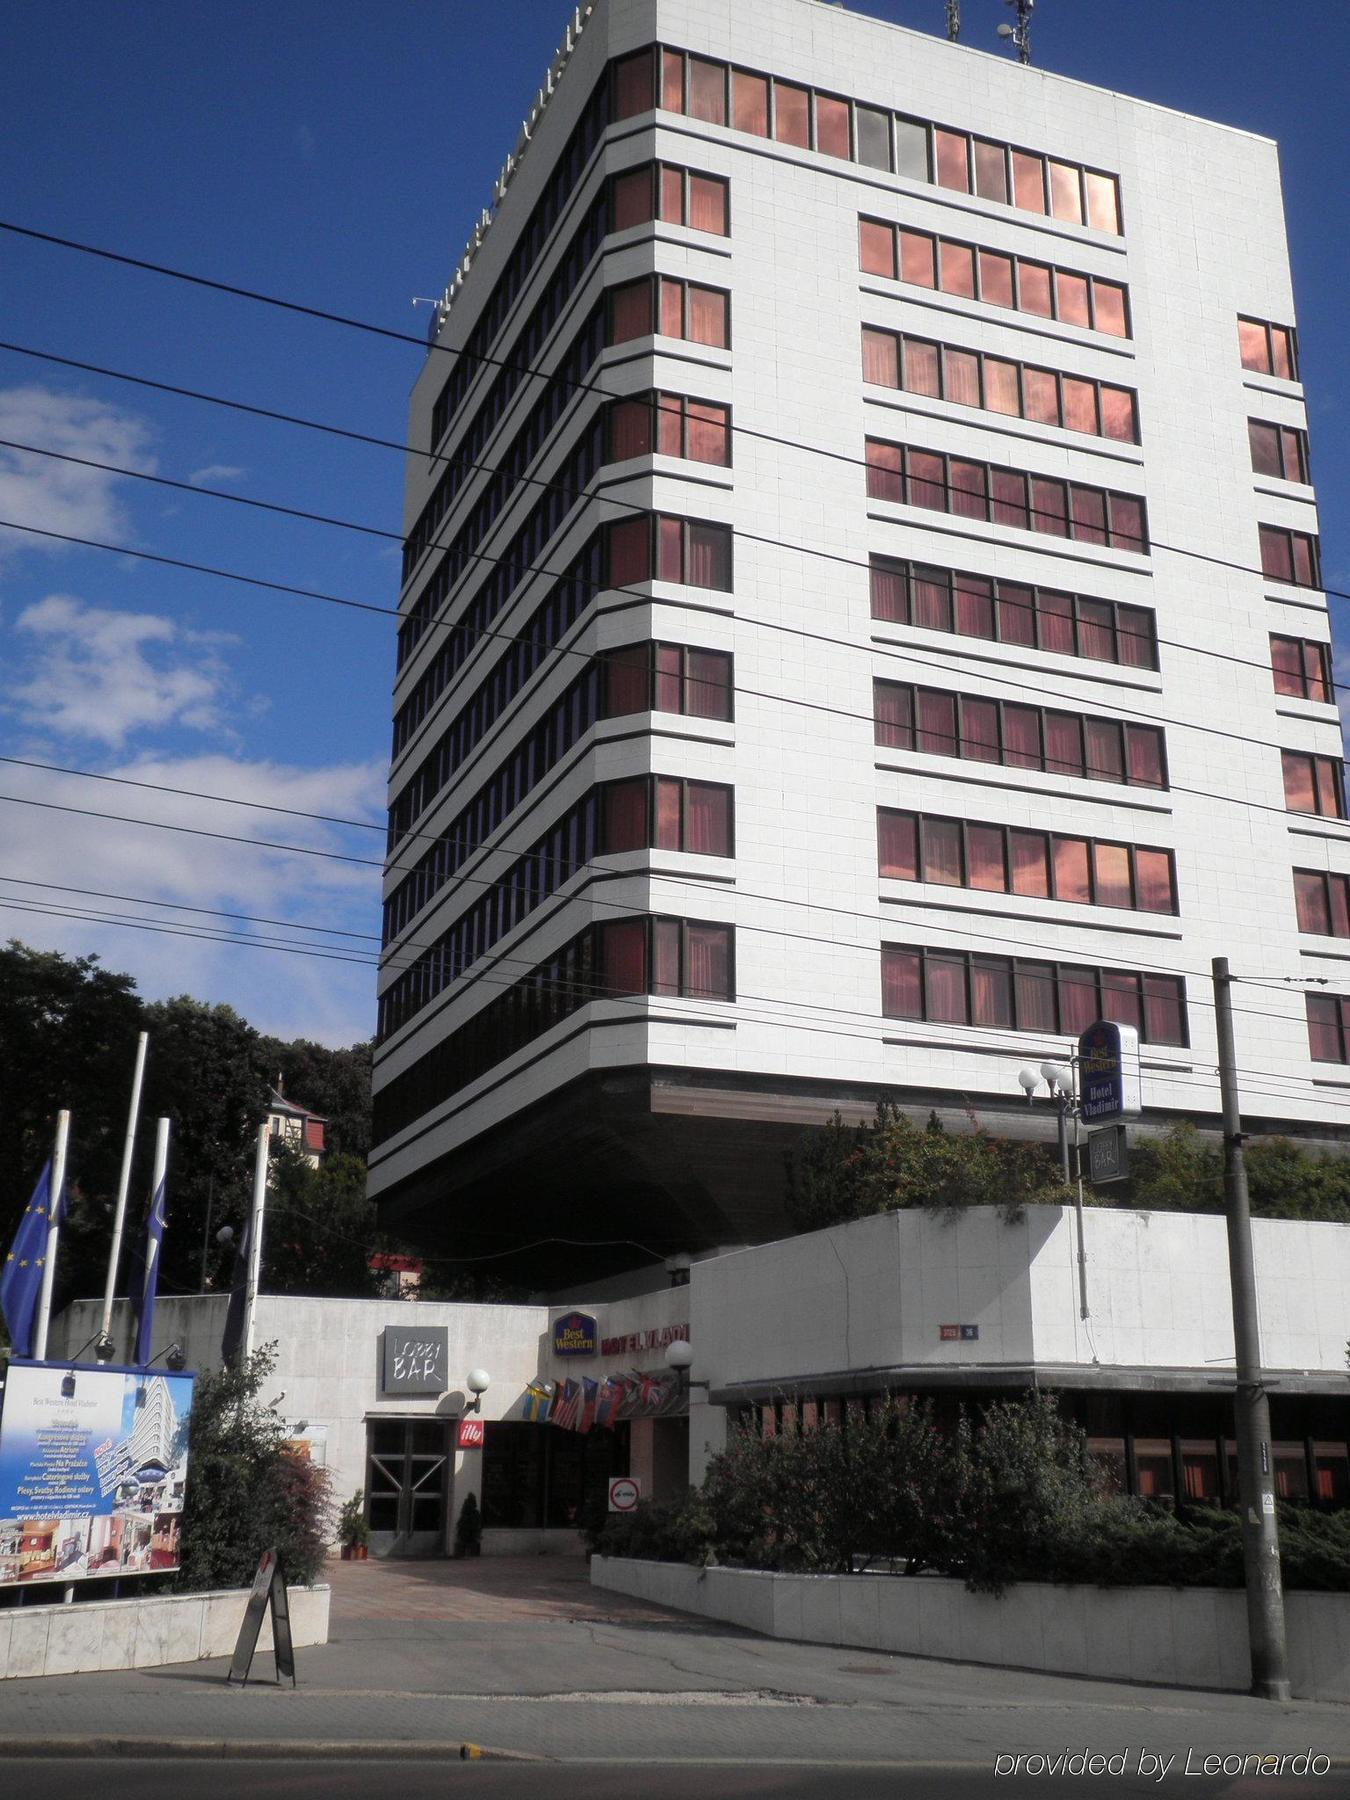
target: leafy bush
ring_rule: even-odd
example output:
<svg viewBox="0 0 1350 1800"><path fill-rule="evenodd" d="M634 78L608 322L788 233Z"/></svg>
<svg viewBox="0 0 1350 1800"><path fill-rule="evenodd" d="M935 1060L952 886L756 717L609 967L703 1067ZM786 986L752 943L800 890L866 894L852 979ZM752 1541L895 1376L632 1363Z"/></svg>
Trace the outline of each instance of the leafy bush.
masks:
<svg viewBox="0 0 1350 1800"><path fill-rule="evenodd" d="M846 1572L878 1560L913 1574L926 1570L964 1578L969 1589L997 1594L1019 1579L1102 1585L1242 1586L1244 1575L1240 1521L1234 1512L1191 1506L1181 1518L1151 1502L1106 1495L1082 1431L1062 1416L1053 1397L1036 1392L965 1414L948 1432L937 1426L929 1403L894 1401L805 1432L764 1438L752 1423L737 1431L709 1467L704 1486L672 1504L643 1503L633 1515L590 1514L586 1527L592 1549L609 1556L701 1563L717 1561L786 1572ZM1350 1512L1321 1513L1300 1507L1280 1507L1283 1579L1288 1587L1350 1592Z"/></svg>
<svg viewBox="0 0 1350 1800"><path fill-rule="evenodd" d="M287 1447L287 1427L273 1405L261 1403L257 1395L276 1362L272 1349L265 1346L244 1363L200 1376L188 1425L190 1438L187 1491L183 1523L181 1563L176 1585L185 1591L249 1586L262 1551L277 1548L289 1582L311 1583L326 1562L331 1506L329 1473Z"/></svg>
<svg viewBox="0 0 1350 1800"><path fill-rule="evenodd" d="M787 1162L787 1213L799 1230L813 1230L890 1210L917 1207L951 1218L971 1205L999 1206L1006 1222L1015 1224L1029 1202L1061 1202L1071 1197L1061 1181L1058 1165L1042 1146L992 1136L973 1119L971 1133L949 1133L934 1114L921 1128L891 1103L882 1102L873 1123L847 1127L837 1114L827 1126L805 1133Z"/></svg>

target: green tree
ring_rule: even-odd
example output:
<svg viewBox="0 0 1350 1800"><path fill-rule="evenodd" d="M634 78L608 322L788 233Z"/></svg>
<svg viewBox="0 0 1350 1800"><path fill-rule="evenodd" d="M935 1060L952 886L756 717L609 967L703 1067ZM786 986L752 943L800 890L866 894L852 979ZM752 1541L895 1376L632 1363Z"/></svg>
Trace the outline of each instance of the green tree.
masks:
<svg viewBox="0 0 1350 1800"><path fill-rule="evenodd" d="M1350 1157L1308 1149L1287 1138L1276 1135L1248 1142L1245 1155L1252 1212L1257 1216L1350 1222ZM1215 1139L1205 1136L1190 1122L1179 1120L1158 1136L1140 1139L1131 1146L1131 1204L1138 1209L1221 1212L1224 1205L1222 1149Z"/></svg>
<svg viewBox="0 0 1350 1800"><path fill-rule="evenodd" d="M305 1039L287 1041L263 1036L257 1043L258 1064L272 1086L280 1075L285 1096L328 1119L326 1146L329 1152L364 1159L369 1155L371 1137L371 1084L372 1046L368 1041L335 1050Z"/></svg>
<svg viewBox="0 0 1350 1800"><path fill-rule="evenodd" d="M263 1239L262 1286L267 1293L324 1296L373 1297L380 1292L380 1281L369 1265L372 1252L379 1244L376 1209L366 1195L366 1164L352 1155L331 1155L315 1170L300 1154L284 1146L274 1152Z"/></svg>
<svg viewBox="0 0 1350 1800"><path fill-rule="evenodd" d="M188 1471L178 1586L191 1591L248 1586L264 1549L278 1549L288 1581L311 1583L323 1568L332 1521L329 1473L287 1447L287 1427L273 1404L261 1402L258 1395L276 1364L272 1346L264 1346L245 1363L199 1376L189 1421Z"/></svg>
<svg viewBox="0 0 1350 1800"><path fill-rule="evenodd" d="M933 1114L925 1127L914 1123L892 1103L881 1103L873 1123L846 1127L838 1115L825 1127L806 1133L787 1161L787 1211L798 1230L811 1230L889 1210L919 1207L951 1217L972 1205L996 1205L1010 1224L1020 1217L1025 1204L1038 1201L1060 1202L1069 1197L1053 1158L1039 1145L998 1138L977 1125L968 1133L948 1132Z"/></svg>

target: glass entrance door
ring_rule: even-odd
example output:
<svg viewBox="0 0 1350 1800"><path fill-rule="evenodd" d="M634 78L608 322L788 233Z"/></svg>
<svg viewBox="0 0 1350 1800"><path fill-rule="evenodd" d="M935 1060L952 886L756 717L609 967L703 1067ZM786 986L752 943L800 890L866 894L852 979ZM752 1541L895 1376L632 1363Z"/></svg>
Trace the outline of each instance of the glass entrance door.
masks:
<svg viewBox="0 0 1350 1800"><path fill-rule="evenodd" d="M445 1528L450 1473L449 1420L420 1418L369 1420L366 1491L372 1553L377 1556L435 1556L445 1552Z"/></svg>

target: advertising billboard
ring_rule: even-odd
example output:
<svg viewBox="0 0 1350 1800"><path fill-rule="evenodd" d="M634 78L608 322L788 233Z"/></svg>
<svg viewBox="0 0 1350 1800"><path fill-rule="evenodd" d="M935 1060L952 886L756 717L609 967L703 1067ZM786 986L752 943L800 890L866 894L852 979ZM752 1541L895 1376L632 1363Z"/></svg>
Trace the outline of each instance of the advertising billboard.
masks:
<svg viewBox="0 0 1350 1800"><path fill-rule="evenodd" d="M191 1374L15 1361L9 1367L0 1414L0 1586L170 1571L178 1567L187 1466L188 1421L195 1377Z"/></svg>

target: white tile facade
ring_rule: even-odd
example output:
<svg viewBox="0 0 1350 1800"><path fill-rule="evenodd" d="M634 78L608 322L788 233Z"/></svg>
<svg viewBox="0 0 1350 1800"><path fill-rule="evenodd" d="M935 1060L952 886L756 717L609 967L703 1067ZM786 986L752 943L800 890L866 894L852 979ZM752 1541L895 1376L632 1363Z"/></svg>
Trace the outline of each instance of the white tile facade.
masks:
<svg viewBox="0 0 1350 1800"><path fill-rule="evenodd" d="M1350 872L1350 826L1286 813L1278 746L1341 754L1334 709L1274 695L1267 634L1329 637L1323 598L1259 576L1258 521L1316 531L1312 490L1252 475L1246 418L1305 424L1301 387L1243 373L1236 316L1295 323L1274 143L808 0L599 0L444 326L441 345L462 344L606 59L657 40L1119 174L1125 234L1118 238L661 111L614 127L493 344L501 355L605 172L661 158L730 178L730 237L660 226L627 232L595 263L540 356L547 366L605 285L653 269L731 288L731 352L666 341L610 352L590 378L611 393L661 387L731 402L737 435L731 475L665 459L628 465L608 496L736 525L734 593L652 585L650 606L602 597L567 643L584 652L654 636L733 650L737 695L733 728L664 716L601 723L556 783L544 782L391 947L383 986L569 804L597 780L654 769L735 783L735 859L731 864L661 853L615 860L627 874L563 908L547 904L489 951L483 981L452 987L378 1049L376 1094L526 969L615 905L735 923L737 1003L598 1003L443 1102L376 1149L371 1192L390 1196L422 1167L590 1068L654 1064L861 1091L917 1089L962 1104L1015 1096L1018 1066L1065 1046L1037 1035L882 1020L879 965L882 940L1185 974L1191 1049L1145 1050L1145 1106L1213 1114L1218 1106L1209 959L1274 980L1350 970L1350 944L1298 935L1290 873L1294 865ZM878 881L875 809L882 804L1172 848L1176 855L1180 918ZM1163 794L874 747L871 681L880 676L1166 724L1171 787ZM867 555L890 554L1155 608L1161 646L1158 674L872 621ZM867 433L1146 495L1154 550L1147 558L867 500L860 461ZM862 384L859 342L866 321L1135 387L1143 441L1118 444ZM860 274L857 223L863 213L1128 283L1134 336L1124 340ZM1350 1070L1310 1062L1301 991L1294 986L1239 988L1237 1035L1247 1113L1278 1125L1350 1126ZM436 833L582 665L558 655L467 761L417 826ZM392 795L499 651L492 640L477 649L394 766ZM412 397L411 442L424 445L449 358L432 354ZM608 511L596 502L547 551L542 566L558 571ZM421 454L409 460L406 518L411 527L441 467ZM508 634L526 618L547 584L532 578L492 625ZM498 550L540 490L524 486L481 548ZM536 389L527 383L481 457L505 448ZM547 477L573 442L570 411L537 467ZM399 675L396 705L427 663L434 631ZM468 481L443 533L452 534L482 488ZM618 1016L630 1024L577 1032L579 1021ZM734 1021L734 1031L683 1021L682 1013ZM479 376L459 417L468 418L489 377Z"/></svg>

